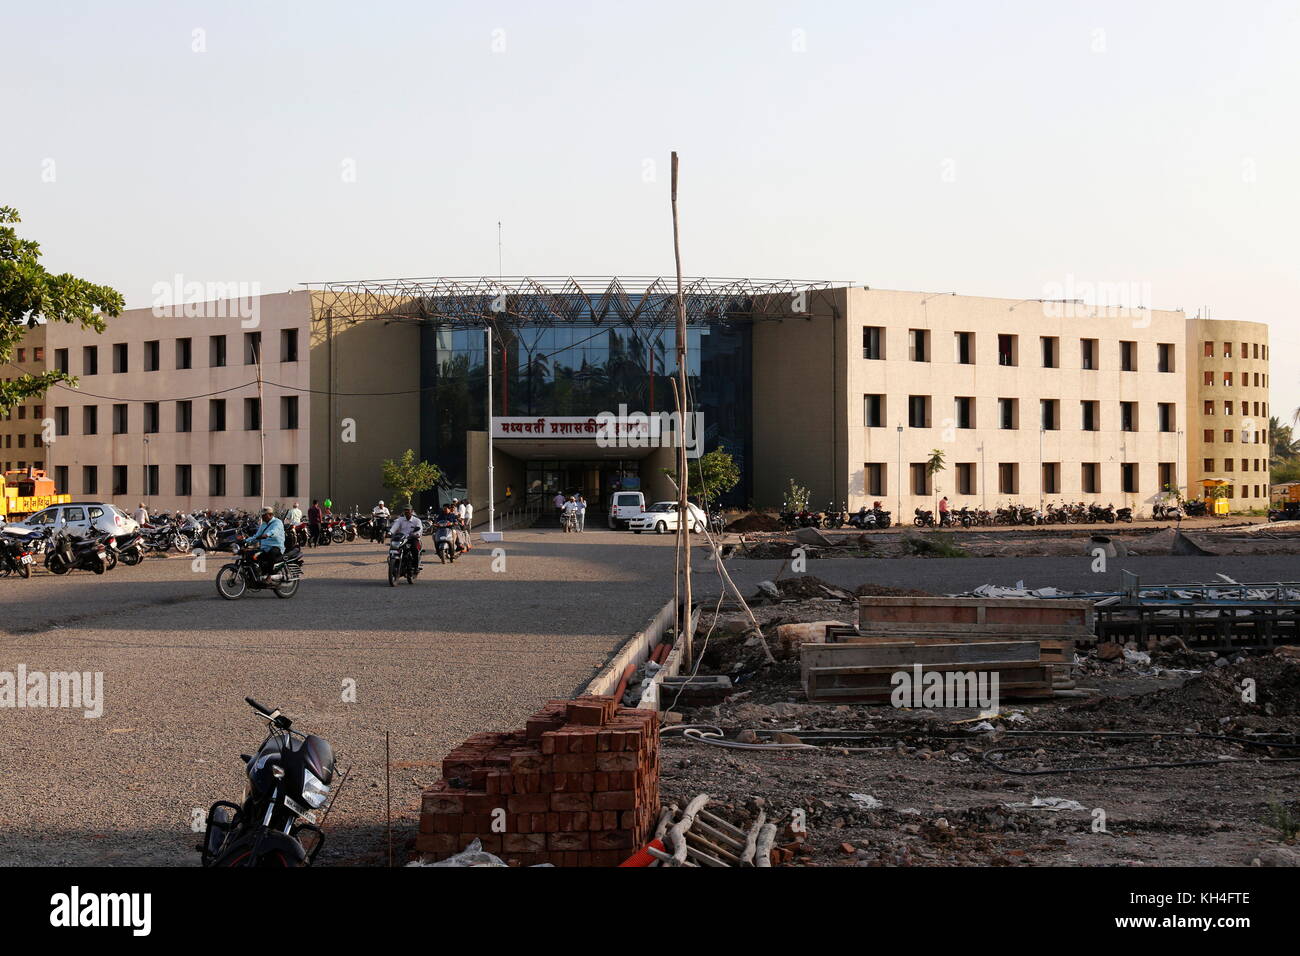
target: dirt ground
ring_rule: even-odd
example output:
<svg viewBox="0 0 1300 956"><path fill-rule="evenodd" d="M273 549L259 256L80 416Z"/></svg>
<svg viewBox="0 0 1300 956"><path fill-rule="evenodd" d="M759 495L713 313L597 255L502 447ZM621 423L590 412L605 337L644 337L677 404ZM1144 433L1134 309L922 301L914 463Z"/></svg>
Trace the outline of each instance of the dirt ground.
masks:
<svg viewBox="0 0 1300 956"><path fill-rule="evenodd" d="M695 795L708 792L720 813L743 827L761 810L780 825L777 843L793 851L793 865L824 866L936 865L1232 866L1300 864L1295 835L1300 826L1300 659L1285 653L1226 657L1172 647L1104 662L1092 654L1079 657L1074 676L1082 696L1042 702L1004 702L996 718L982 720L974 710L908 710L868 704L810 705L801 692L798 657L769 665L736 614L724 613L710 634L699 673L729 673L737 690L721 703L674 707L684 724L715 726L730 740L769 740L771 734L836 730L861 732L856 739L827 742L817 751L754 751L723 749L670 732L663 741L663 804L683 806ZM770 647L779 654L772 630L782 622L852 619L853 604L814 594L819 584L805 576L782 584L784 598L806 595L811 599L754 607ZM1202 760L1209 765L1115 770L1123 765L1174 764ZM1247 738L1254 733L1293 747L1267 747ZM1254 701L1243 700L1244 681L1254 681ZM788 825L800 816L807 822L802 834ZM715 622L708 612L700 628L703 635Z"/></svg>

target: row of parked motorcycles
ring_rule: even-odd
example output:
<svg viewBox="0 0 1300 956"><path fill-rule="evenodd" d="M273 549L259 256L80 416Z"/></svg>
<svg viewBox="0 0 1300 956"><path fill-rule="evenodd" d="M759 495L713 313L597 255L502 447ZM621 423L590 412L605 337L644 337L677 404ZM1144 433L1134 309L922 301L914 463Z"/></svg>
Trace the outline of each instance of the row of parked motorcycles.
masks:
<svg viewBox="0 0 1300 956"><path fill-rule="evenodd" d="M878 501L869 509L865 505L857 512L849 512L844 505L836 506L829 502L826 510L817 512L806 509L795 511L788 510L780 512L779 519L786 530L793 530L798 528L837 529L849 527L865 530L886 528L890 526L892 519L890 511L883 509Z"/></svg>
<svg viewBox="0 0 1300 956"><path fill-rule="evenodd" d="M918 527L962 527L1031 525L1134 522L1133 509L1128 507L1116 508L1109 504L1104 507L1079 502L1050 505L1044 510L1025 505L1014 504L992 510L966 507L948 509L947 513L941 512L938 523L932 510L914 508L914 525Z"/></svg>

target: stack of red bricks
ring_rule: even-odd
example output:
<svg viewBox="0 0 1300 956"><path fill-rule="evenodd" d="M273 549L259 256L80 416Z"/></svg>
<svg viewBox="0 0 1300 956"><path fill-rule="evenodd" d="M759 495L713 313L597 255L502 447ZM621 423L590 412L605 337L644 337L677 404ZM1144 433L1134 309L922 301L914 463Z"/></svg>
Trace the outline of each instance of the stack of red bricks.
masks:
<svg viewBox="0 0 1300 956"><path fill-rule="evenodd" d="M476 837L485 849L518 866L549 863L559 866L616 866L650 840L658 816L658 714L650 711L619 707L615 697L585 696L572 701L553 700L528 720L525 731L475 734L443 760L443 780L424 791L417 848L426 857L441 859L462 851Z"/></svg>

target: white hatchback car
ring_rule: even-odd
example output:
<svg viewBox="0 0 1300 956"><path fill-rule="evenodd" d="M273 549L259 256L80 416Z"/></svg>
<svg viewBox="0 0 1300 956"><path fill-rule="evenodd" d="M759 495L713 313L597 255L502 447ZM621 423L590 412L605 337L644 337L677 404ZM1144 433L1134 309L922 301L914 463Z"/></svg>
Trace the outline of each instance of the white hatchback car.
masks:
<svg viewBox="0 0 1300 956"><path fill-rule="evenodd" d="M645 511L629 520L629 529L638 534L644 531L652 530L659 534L664 534L678 531L678 501L661 501L653 504ZM687 505L690 518L689 530L693 533L701 533L705 530L707 518L704 512L691 502Z"/></svg>

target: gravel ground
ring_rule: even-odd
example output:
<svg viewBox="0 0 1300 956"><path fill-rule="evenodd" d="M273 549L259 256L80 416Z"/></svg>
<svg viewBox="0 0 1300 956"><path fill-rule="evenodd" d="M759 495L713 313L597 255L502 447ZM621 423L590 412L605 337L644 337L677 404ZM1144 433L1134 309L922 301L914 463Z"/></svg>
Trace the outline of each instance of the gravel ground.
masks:
<svg viewBox="0 0 1300 956"><path fill-rule="evenodd" d="M304 583L295 599L279 600L266 591L225 602L215 592L216 560L200 571L185 557L157 558L98 577L87 573L0 580L0 671L103 671L105 710L98 720L65 710L0 710L0 865L195 865L191 816L217 799L238 799L243 783L238 756L259 744L259 722L242 700L247 695L280 707L303 729L319 733L335 745L341 768L353 767L328 823L324 863L378 862L384 827L384 732L391 732L393 812L405 833L418 816L418 790L439 778L440 757L472 732L515 728L547 697L571 696L595 674L622 641L644 625L671 592L672 537L637 537L593 529L580 538L551 531L508 532L505 572L493 574L491 548L481 544L451 567L432 562L415 586L387 587L380 546L359 542L308 551ZM343 702L343 686L356 681L356 701Z"/></svg>

